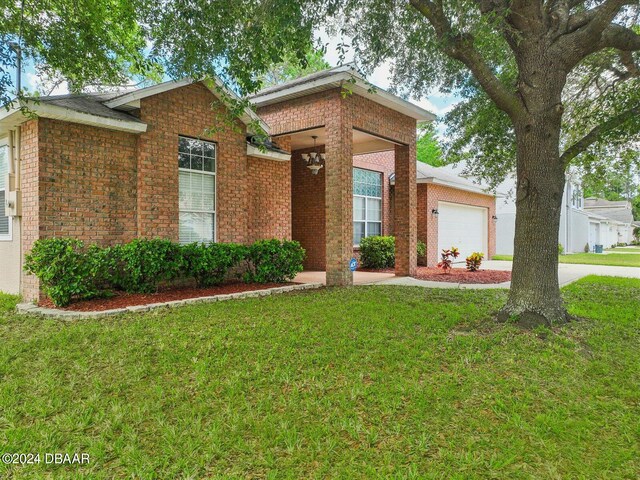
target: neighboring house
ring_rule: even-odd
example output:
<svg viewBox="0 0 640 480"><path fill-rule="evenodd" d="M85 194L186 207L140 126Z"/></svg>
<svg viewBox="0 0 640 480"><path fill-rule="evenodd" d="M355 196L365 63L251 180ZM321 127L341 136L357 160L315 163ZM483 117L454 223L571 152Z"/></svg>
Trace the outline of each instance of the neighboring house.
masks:
<svg viewBox="0 0 640 480"><path fill-rule="evenodd" d="M610 201L605 199L595 198L586 198L584 202L584 207L585 211L589 212L591 218L590 235L593 241L606 247L614 246L619 243L631 243L634 239L633 235L634 221L631 202L625 200L621 201Z"/></svg>
<svg viewBox="0 0 640 480"><path fill-rule="evenodd" d="M563 248L565 253L575 253L584 252L586 248L593 249L593 245L590 241L590 214L584 210L584 202L580 179L568 172L566 177L565 188L563 193L558 241ZM505 197L497 201L497 237L496 254L512 255L514 250L515 226L516 207L515 202L515 176L510 176L498 187L499 191L509 192Z"/></svg>
<svg viewBox="0 0 640 480"><path fill-rule="evenodd" d="M418 161L417 167L418 199L418 238L427 244L426 262L429 267L439 263L441 250L453 247L459 248L461 261L475 251L485 253L485 259L490 259L496 252L496 195L488 191L482 186L455 174L446 167L437 168Z"/></svg>
<svg viewBox="0 0 640 480"><path fill-rule="evenodd" d="M370 85L346 66L314 74L261 92L251 98L258 114L249 110L232 122L220 91L213 82L174 81L128 92L44 97L27 105L36 116L26 116L18 107L0 112L0 203L0 291L20 292L27 301L39 296L38 279L22 273L23 258L37 239L64 236L105 245L129 241L137 237L160 237L182 242L211 241L248 243L263 238L298 239L308 253L305 267L326 271L327 284L340 285L353 283L348 263L361 236L392 232L397 237L396 274L405 276L415 272L418 200L415 153L416 121L433 121L433 114L381 89L371 90ZM257 145L251 127L260 123L271 137L265 146ZM374 154L393 151L393 163L379 163ZM318 164L308 160L310 153L327 156L316 175ZM391 201L389 175L396 173ZM345 83L353 94L343 95Z"/></svg>

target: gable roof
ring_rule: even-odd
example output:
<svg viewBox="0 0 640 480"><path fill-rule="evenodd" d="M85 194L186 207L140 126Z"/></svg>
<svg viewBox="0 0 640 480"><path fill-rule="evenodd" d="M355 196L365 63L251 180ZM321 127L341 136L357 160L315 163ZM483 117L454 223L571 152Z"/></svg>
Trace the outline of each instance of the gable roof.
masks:
<svg viewBox="0 0 640 480"><path fill-rule="evenodd" d="M250 101L258 107L272 104L347 85L355 93L368 99L420 121L434 121L437 117L430 112L400 97L375 86L368 82L349 64L321 71L278 85L264 89L249 97Z"/></svg>
<svg viewBox="0 0 640 480"><path fill-rule="evenodd" d="M24 122L30 118L22 112L23 107L40 117L57 119L116 130L138 133L146 131L147 125L129 112L139 107L139 101L144 98L198 82L187 79L176 81L170 81L143 88L105 93L86 93L46 96L27 99L19 103L15 102L6 110L0 111L0 129L11 128ZM236 95L225 87L217 77L214 81L201 81L212 93L217 98L222 99L221 91L233 99L239 99ZM251 109L246 108L240 118L242 122L248 125L254 121L258 122L262 129L268 132L268 125L263 121Z"/></svg>
<svg viewBox="0 0 640 480"><path fill-rule="evenodd" d="M488 188L460 176L454 174L441 167L434 167L423 162L416 161L417 165L416 172L416 180L418 184L423 183L437 184L456 189L484 195L498 197L503 195L499 193L492 193ZM395 173L389 176L391 184L395 184Z"/></svg>
<svg viewBox="0 0 640 480"><path fill-rule="evenodd" d="M234 92L227 88L219 78L215 77L215 79L195 81L189 79L173 80L131 91L124 92L105 101L104 104L107 108L117 109L135 108L139 106L139 101L145 98L189 85L195 83L201 83L210 90L211 93L224 103L225 100L224 95L234 100L240 101L240 99ZM240 120L247 125L253 122L258 122L263 130L269 131L268 125L262 120L258 116L254 111L249 108L245 108L242 115L240 116Z"/></svg>
<svg viewBox="0 0 640 480"><path fill-rule="evenodd" d="M604 199L591 197L584 200L584 209L612 220L625 223L631 223L634 221L632 212L631 203L625 200L619 201L611 201Z"/></svg>
<svg viewBox="0 0 640 480"><path fill-rule="evenodd" d="M32 118L23 111L25 109L39 117L55 119L110 129L134 133L146 132L147 125L134 116L128 113L110 109L102 104L103 94L81 93L83 94L74 94L28 98L19 102L15 101L6 109L0 111L0 130L9 129L19 125Z"/></svg>

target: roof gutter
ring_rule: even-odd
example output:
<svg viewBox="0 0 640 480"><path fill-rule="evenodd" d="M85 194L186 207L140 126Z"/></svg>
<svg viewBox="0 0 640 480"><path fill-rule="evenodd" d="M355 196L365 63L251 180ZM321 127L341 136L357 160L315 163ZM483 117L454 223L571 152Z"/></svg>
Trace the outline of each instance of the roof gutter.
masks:
<svg viewBox="0 0 640 480"><path fill-rule="evenodd" d="M20 125L30 119L29 114L21 111L21 107L26 107L28 111L38 117L47 118L93 126L114 130L132 133L142 133L147 131L147 123L114 119L81 112L54 105L49 105L41 103L38 104L30 102L20 102L20 107L14 107L9 110L0 113L0 125L11 127Z"/></svg>

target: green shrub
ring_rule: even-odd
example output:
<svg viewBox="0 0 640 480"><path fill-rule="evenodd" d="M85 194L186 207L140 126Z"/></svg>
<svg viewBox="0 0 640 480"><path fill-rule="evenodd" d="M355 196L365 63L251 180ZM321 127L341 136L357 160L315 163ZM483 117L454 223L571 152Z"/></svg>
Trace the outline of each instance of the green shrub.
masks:
<svg viewBox="0 0 640 480"><path fill-rule="evenodd" d="M39 279L43 291L56 306L66 306L74 299L86 299L101 295L106 273L105 257L101 253L101 249L94 245L87 248L81 240L65 238L38 239L34 244L30 253L26 255L24 268L26 272L34 275Z"/></svg>
<svg viewBox="0 0 640 480"><path fill-rule="evenodd" d="M360 259L361 265L365 268L379 269L386 268L391 268L395 266L395 236L371 236L361 239L360 248ZM418 258L425 258L427 249L425 242L418 240L416 249Z"/></svg>
<svg viewBox="0 0 640 480"><path fill-rule="evenodd" d="M248 251L249 269L245 276L246 281L250 282L265 283L278 283L292 280L296 275L304 269L302 265L305 255L305 251L297 241L282 241L275 239L269 240L260 240L248 247Z"/></svg>
<svg viewBox="0 0 640 480"><path fill-rule="evenodd" d="M163 282L169 282L177 278L184 269L184 262L180 245L164 239L136 239L126 244L118 245L107 249L110 268L110 280L118 288L130 293L152 293L157 291L158 285Z"/></svg>
<svg viewBox="0 0 640 480"><path fill-rule="evenodd" d="M563 255L564 253L564 246L560 243L558 243L558 253L559 255Z"/></svg>
<svg viewBox="0 0 640 480"><path fill-rule="evenodd" d="M420 257L424 257L426 254L426 245L424 241L418 240L417 243L417 256Z"/></svg>
<svg viewBox="0 0 640 480"><path fill-rule="evenodd" d="M248 249L246 246L232 243L213 243L209 244L197 243L182 246L182 252L184 260L183 268L185 276L194 278L199 287L207 287L222 284L226 277L229 271L236 267L247 257Z"/></svg>
<svg viewBox="0 0 640 480"><path fill-rule="evenodd" d="M380 269L393 267L395 263L395 238L392 236L370 236L361 239L360 244L360 262L364 268Z"/></svg>

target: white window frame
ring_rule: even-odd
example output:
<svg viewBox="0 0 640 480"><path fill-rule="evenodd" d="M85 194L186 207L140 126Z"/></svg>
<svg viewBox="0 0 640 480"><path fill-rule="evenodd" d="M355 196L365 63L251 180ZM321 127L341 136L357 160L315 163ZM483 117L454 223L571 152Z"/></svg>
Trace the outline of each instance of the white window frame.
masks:
<svg viewBox="0 0 640 480"><path fill-rule="evenodd" d="M0 242L8 242L13 241L13 217L7 216L8 220L8 234L0 234ZM9 162L11 161L11 155L9 151L8 141L7 137L0 140L0 148L6 148L6 161ZM8 192L8 187L6 184L0 191L4 191L5 199L5 203ZM11 171L11 165L8 165L7 171Z"/></svg>
<svg viewBox="0 0 640 480"><path fill-rule="evenodd" d="M368 226L369 223L380 223L380 235L384 235L383 229L384 207L383 203L384 189L384 182L383 173L378 171L357 167L353 167L353 171L357 169L372 172L378 174L380 178L381 196L379 197L353 194L353 198L363 198L365 203L365 220L357 220L353 217L353 224L358 223L364 223L365 229L364 238L375 235L369 235ZM380 220L370 221L368 219L368 199L380 200ZM358 249L359 245L354 243L353 247Z"/></svg>
<svg viewBox="0 0 640 480"><path fill-rule="evenodd" d="M178 135L178 143L181 137L190 140L195 140L214 145L214 171L212 172L195 170L188 168L178 167L179 172L195 173L205 175L211 175L214 179L214 206L213 210L186 210L182 209L178 205L178 215L183 212L188 213L204 213L213 214L213 238L211 243L217 243L218 231L218 218L217 211L218 201L217 194L218 192L217 177L216 173L218 168L218 149L219 147L217 142L191 137L184 135ZM181 243L180 238L178 238L180 244ZM179 148L177 152L179 155Z"/></svg>

